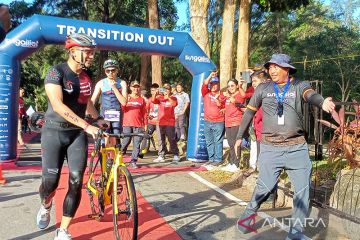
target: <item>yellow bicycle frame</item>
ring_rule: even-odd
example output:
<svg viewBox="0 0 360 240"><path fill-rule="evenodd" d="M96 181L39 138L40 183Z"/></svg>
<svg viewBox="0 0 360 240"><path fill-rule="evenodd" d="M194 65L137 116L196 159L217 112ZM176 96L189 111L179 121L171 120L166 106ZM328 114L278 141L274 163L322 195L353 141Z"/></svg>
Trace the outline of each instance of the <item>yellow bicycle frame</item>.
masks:
<svg viewBox="0 0 360 240"><path fill-rule="evenodd" d="M123 162L121 150L115 147L105 147L107 148L102 148L100 149L101 157L101 172L102 176L106 176L108 173L107 174L106 164L108 153L114 152L113 156L115 156L115 159L112 166L110 172L108 177L107 175L107 182L103 192L104 201L104 205L106 206L111 204L112 202L112 192L117 191L117 185L112 183L117 183L118 179L118 172L119 166L124 166L125 168L125 163ZM96 187L91 185L92 180L94 173L92 173L89 177L89 179L87 183L87 187L97 198L100 194ZM116 205L114 214L118 214L118 210ZM92 158L97 153L93 152L92 152ZM118 199L113 199L113 202L117 202L115 201ZM116 193L114 196L116 197Z"/></svg>

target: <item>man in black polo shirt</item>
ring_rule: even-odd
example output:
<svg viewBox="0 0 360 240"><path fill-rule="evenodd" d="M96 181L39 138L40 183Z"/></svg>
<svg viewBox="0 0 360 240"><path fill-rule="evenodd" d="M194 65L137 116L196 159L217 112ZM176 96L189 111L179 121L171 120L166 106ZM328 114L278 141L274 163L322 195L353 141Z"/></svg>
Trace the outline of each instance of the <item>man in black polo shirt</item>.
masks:
<svg viewBox="0 0 360 240"><path fill-rule="evenodd" d="M262 139L260 147L259 164L259 175L252 198L240 219L242 224L237 226L241 232L246 233L252 229L243 226L249 226L252 220L251 216L257 211L273 189L282 170L285 169L294 187L294 197L292 221L287 239L302 239L304 220L307 215L309 206L309 188L312 165L310 160L302 122L303 117L302 106L303 101L309 103L327 112L333 111L335 106L331 97L325 99L314 91L308 82L290 78L296 71L296 68L290 64L290 57L284 54L274 54L271 59L263 66L267 69L272 80L266 83L260 84L257 88L248 105L239 128L235 150L241 144L241 140L253 117L257 110L262 106L263 114L263 120ZM241 221L247 218L249 220Z"/></svg>

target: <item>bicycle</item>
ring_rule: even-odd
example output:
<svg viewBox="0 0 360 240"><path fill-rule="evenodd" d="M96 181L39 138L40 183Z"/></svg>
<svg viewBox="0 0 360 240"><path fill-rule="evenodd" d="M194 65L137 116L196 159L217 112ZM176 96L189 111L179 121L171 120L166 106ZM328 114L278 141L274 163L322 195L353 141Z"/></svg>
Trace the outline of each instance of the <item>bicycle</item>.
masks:
<svg viewBox="0 0 360 240"><path fill-rule="evenodd" d="M112 205L112 210L114 229L114 233L116 240L122 240L129 239L136 240L138 231L138 213L135 186L132 177L123 160L120 143L113 147L106 147L102 145L103 133L101 129L95 140L94 148L91 154L89 166L89 178L86 185L86 190L90 199L91 213L88 217L100 221L104 215L106 206ZM125 137L139 136L149 138L143 133L131 133L129 134L106 134L110 137L114 137L119 140ZM100 170L98 167L100 163Z"/></svg>

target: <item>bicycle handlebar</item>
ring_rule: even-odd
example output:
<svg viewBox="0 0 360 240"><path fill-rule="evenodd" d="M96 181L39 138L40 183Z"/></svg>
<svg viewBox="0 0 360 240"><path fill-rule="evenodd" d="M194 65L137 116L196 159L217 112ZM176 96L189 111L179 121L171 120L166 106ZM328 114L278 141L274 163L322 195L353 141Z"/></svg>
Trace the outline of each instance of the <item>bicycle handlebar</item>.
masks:
<svg viewBox="0 0 360 240"><path fill-rule="evenodd" d="M145 132L137 133L128 133L112 134L108 133L104 134L105 133L103 129L99 129L98 134L96 138L97 139L103 137L103 135L110 137L121 138L137 136L142 137L148 139L152 138L150 137L152 136Z"/></svg>
<svg viewBox="0 0 360 240"><path fill-rule="evenodd" d="M137 136L149 139L152 137L149 134L145 133L122 133L120 134L106 134L110 137L122 138L129 137Z"/></svg>

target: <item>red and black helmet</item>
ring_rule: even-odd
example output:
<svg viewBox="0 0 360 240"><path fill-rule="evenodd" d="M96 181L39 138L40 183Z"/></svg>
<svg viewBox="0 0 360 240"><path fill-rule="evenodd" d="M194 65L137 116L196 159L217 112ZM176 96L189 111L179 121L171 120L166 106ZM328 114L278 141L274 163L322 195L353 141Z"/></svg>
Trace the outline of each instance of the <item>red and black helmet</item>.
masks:
<svg viewBox="0 0 360 240"><path fill-rule="evenodd" d="M65 48L69 49L76 46L81 47L90 47L95 48L96 46L94 39L89 36L85 34L79 33L74 33L72 34L67 36L67 38L65 42Z"/></svg>

